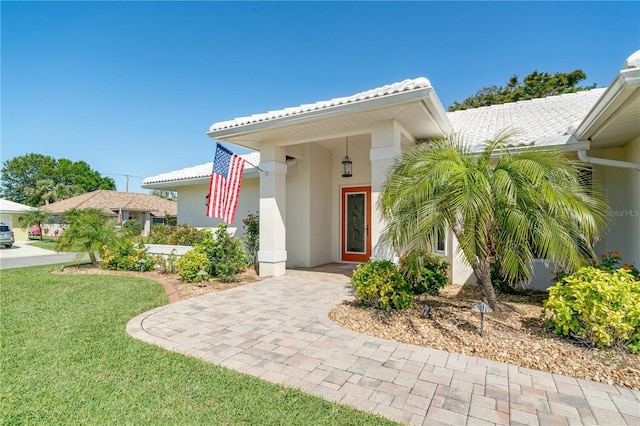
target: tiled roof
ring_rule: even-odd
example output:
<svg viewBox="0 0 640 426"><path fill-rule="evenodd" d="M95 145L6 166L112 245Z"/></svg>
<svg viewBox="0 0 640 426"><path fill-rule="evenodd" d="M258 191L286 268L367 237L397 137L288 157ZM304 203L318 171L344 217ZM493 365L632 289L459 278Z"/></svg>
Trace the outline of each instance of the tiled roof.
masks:
<svg viewBox="0 0 640 426"><path fill-rule="evenodd" d="M35 209L29 206L18 203L8 200L0 199L0 212L9 213L21 213Z"/></svg>
<svg viewBox="0 0 640 426"><path fill-rule="evenodd" d="M606 89L600 88L591 90L543 98L452 112L446 113L457 134L470 144L476 145L492 139L502 131L513 131L517 133L510 139L514 145L531 145L537 140L570 134L569 127L583 120L587 114Z"/></svg>
<svg viewBox="0 0 640 426"><path fill-rule="evenodd" d="M97 190L43 206L42 208L53 213L61 213L73 208L81 209L88 208L97 208L102 210L109 214L115 214L120 208L124 211L134 211L149 212L155 216L177 216L177 202L169 200L149 194L134 193L105 190Z"/></svg>
<svg viewBox="0 0 640 426"><path fill-rule="evenodd" d="M409 79L352 95L352 96L336 98L326 101L322 101L311 104L307 104L296 107L287 108L249 116L236 118L231 120L215 123L210 127L210 131L213 132L255 123L268 121L272 120L331 108L373 99L426 88L430 88L431 84L428 79L421 77L414 79Z"/></svg>
<svg viewBox="0 0 640 426"><path fill-rule="evenodd" d="M166 182L172 182L203 178L207 178L212 174L213 162L203 164L165 173L155 176L145 178L142 185ZM260 154L257 152L241 155L247 162L245 164L245 173L254 169L254 165L258 165L260 161Z"/></svg>

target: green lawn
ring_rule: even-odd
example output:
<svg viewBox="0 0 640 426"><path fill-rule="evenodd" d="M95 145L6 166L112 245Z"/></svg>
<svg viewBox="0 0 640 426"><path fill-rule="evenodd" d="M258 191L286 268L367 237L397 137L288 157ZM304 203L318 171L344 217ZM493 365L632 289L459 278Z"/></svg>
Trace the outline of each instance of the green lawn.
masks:
<svg viewBox="0 0 640 426"><path fill-rule="evenodd" d="M168 302L161 285L149 280L127 277L49 274L58 265L1 270L0 351L1 355L0 394L0 424L70 424L271 425L345 425L394 424L381 418L201 361L164 350L129 337L124 330L127 321L138 314Z"/></svg>
<svg viewBox="0 0 640 426"><path fill-rule="evenodd" d="M57 243L57 239L56 239L49 237L43 237L43 242L38 239L34 239L30 240L30 245L44 249L51 250L55 250L55 247Z"/></svg>

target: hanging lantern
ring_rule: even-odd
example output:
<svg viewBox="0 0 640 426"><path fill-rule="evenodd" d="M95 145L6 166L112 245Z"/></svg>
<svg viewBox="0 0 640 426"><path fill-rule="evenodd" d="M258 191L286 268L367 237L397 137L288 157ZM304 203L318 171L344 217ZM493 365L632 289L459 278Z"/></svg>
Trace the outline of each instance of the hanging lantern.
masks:
<svg viewBox="0 0 640 426"><path fill-rule="evenodd" d="M342 177L352 177L352 162L348 154L348 136L346 139L346 154L342 162Z"/></svg>

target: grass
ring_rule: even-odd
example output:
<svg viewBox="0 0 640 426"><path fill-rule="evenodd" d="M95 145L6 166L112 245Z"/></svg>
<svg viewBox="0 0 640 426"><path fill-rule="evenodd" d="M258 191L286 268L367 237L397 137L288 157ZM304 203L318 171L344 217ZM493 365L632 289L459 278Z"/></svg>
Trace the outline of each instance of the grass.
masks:
<svg viewBox="0 0 640 426"><path fill-rule="evenodd" d="M31 239L30 241L30 245L33 246L40 248L54 251L58 240L50 237L43 237L43 241L39 241L39 236L37 240Z"/></svg>
<svg viewBox="0 0 640 426"><path fill-rule="evenodd" d="M59 267L50 266L2 270L0 325L1 347L0 398L0 424L70 424L287 425L291 424L370 425L394 424L385 419L288 388L276 385L199 360L165 350L131 338L125 331L127 321L138 314L167 303L167 297L160 285L147 279L96 275L61 275L48 272Z"/></svg>

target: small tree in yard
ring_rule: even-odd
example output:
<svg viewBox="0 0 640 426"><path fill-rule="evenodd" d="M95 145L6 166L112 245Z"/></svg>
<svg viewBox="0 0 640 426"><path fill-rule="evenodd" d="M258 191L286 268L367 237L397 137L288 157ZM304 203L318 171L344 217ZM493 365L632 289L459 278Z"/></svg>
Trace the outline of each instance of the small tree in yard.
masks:
<svg viewBox="0 0 640 426"><path fill-rule="evenodd" d="M79 210L74 208L64 213L63 217L63 221L68 227L62 234L59 239L56 246L56 250L61 251L76 249L80 249L86 252L94 266L98 265L96 252L97 254L102 246L112 244L117 240L117 235L115 229L116 222L99 209L91 208Z"/></svg>
<svg viewBox="0 0 640 426"><path fill-rule="evenodd" d="M52 216L50 212L45 211L41 209L34 209L25 213L21 216L22 222L25 227L29 228L36 225L40 228L40 241L42 241L43 229L43 224L49 221Z"/></svg>
<svg viewBox="0 0 640 426"><path fill-rule="evenodd" d="M251 260L254 270L259 273L258 253L259 249L259 212L254 213L249 213L243 221L245 234L244 235L244 240L246 248Z"/></svg>
<svg viewBox="0 0 640 426"><path fill-rule="evenodd" d="M502 136L486 143L481 153L473 152L458 139L451 137L418 145L408 151L394 164L382 189L379 204L383 217L389 221L382 238L398 250L420 248L429 250L436 241L438 233L450 227L459 242L459 250L472 269L483 294L483 299L493 309L497 309L497 298L492 285L490 267L493 260L498 263L505 279L511 282L530 277L534 258L541 258L565 265L572 271L596 258L591 245L604 231L608 224L608 207L601 192L595 186L586 184L582 177L580 164L568 158L565 153L528 148L518 151L507 149L508 136Z"/></svg>

